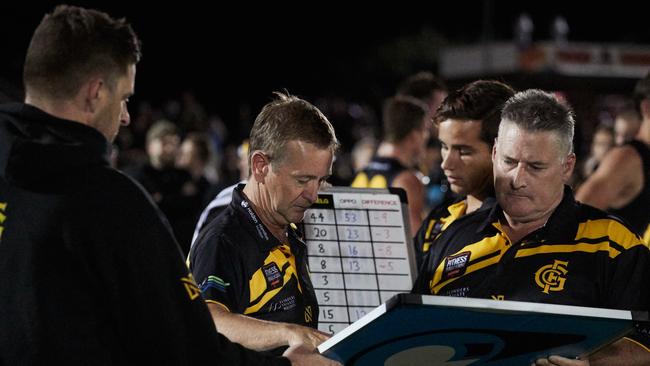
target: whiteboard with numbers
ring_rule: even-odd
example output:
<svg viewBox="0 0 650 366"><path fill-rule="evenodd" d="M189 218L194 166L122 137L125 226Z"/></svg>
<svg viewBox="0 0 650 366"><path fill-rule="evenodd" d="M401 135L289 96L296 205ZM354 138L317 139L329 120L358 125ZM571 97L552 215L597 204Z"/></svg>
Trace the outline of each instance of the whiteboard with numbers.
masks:
<svg viewBox="0 0 650 366"><path fill-rule="evenodd" d="M303 230L308 250L308 260L311 278L319 304L319 329L327 333L334 334L356 321L397 293L410 292L415 279L416 271L408 218L408 209L405 192L400 188L375 189L340 187L332 187L319 193L319 199L305 214Z"/></svg>

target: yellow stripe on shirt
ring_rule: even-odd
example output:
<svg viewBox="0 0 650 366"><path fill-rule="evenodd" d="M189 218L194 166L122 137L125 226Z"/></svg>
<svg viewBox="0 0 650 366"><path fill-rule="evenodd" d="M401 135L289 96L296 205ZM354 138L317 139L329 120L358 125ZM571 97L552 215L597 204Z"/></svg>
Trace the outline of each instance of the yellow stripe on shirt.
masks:
<svg viewBox="0 0 650 366"><path fill-rule="evenodd" d="M290 281L294 276L298 282L298 289L301 290L296 270L295 258L292 254L287 258L280 248L276 247L269 254L265 260L263 267L274 262L280 271L288 261L289 263L283 275L283 285L267 292L267 280L262 267L260 268L254 273L249 282L250 303L257 301L256 304L245 309L244 314L250 314L259 311L266 303L280 292L284 286ZM261 297L259 301L257 300Z"/></svg>
<svg viewBox="0 0 650 366"><path fill-rule="evenodd" d="M456 255L460 253L469 251L470 255L469 260L477 263L468 266L465 271L465 274L469 274L499 262L505 251L508 241L506 237L500 234L493 235L495 236L485 238L475 243L466 246L452 255ZM462 276L452 278L443 281L442 278L446 262L444 258L439 265L430 284L431 294L437 294L441 288L453 282ZM500 253L487 259L476 262L480 258L488 256L496 252Z"/></svg>
<svg viewBox="0 0 650 366"><path fill-rule="evenodd" d="M648 244L617 220L606 218L605 219L589 220L579 224L577 232L576 231L575 241L579 242L584 239L596 239L605 237L621 246L626 250L638 245L643 245L648 246ZM615 258L621 252L611 247L610 256L611 258Z"/></svg>

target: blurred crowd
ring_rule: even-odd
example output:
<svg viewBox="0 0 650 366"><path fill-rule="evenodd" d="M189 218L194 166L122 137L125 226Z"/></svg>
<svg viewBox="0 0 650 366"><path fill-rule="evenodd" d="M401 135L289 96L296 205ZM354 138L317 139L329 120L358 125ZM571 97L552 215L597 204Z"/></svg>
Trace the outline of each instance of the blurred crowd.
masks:
<svg viewBox="0 0 650 366"><path fill-rule="evenodd" d="M132 120L130 125L121 129L114 145L112 160L114 166L135 178L147 189L169 220L184 251L189 249L194 228L202 209L224 188L247 178L247 135L256 111L242 112L236 121L224 121L218 114L209 114L206 107L192 92L186 91L177 99L172 99L158 105L142 99L137 104L130 106ZM366 167L376 153L384 137L382 107L333 96L308 98L332 121L343 147L336 158L330 183L336 186L350 186L357 172ZM575 170L572 185L575 190L594 171L609 149L632 139L638 131L642 119L628 96L612 94L596 100L591 108L590 120L577 116L575 145L579 169ZM422 212L426 212L453 196L440 165L442 160L441 145L436 136L436 127L433 123L428 128L431 132L421 149L414 152L413 163L419 172L418 176L425 188ZM449 91L443 80L429 72L420 72L405 79L394 89L396 95L407 95L422 102L426 112L425 120L430 122L439 106ZM556 95L561 98L568 98L559 90Z"/></svg>

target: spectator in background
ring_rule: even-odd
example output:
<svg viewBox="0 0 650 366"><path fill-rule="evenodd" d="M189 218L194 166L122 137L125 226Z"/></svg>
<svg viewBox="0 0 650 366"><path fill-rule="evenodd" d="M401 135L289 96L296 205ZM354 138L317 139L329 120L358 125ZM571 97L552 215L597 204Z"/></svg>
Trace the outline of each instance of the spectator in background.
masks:
<svg viewBox="0 0 650 366"><path fill-rule="evenodd" d="M436 137L430 137L427 144L424 156L419 166L423 174L423 183L425 186L425 212L428 212L443 202L452 199L454 195L450 188L443 170L441 169L440 165L442 161L441 146L440 140Z"/></svg>
<svg viewBox="0 0 650 366"><path fill-rule="evenodd" d="M425 186L425 195L426 199L425 208L425 212L446 200L454 197L444 174L438 163L431 164L436 158L440 156L440 146L438 142L438 127L435 123L430 123L430 142L428 140L425 157L419 164L419 168L423 173L423 182ZM432 121L438 109L442 102L448 94L448 90L444 82L431 72L421 71L407 78L398 86L397 95L404 95L411 96L418 99L427 105L428 109L425 118L428 121Z"/></svg>
<svg viewBox="0 0 650 366"><path fill-rule="evenodd" d="M192 132L203 132L208 129L207 114L204 107L197 99L194 93L189 90L185 90L182 94L180 99L181 107L180 113L178 117L179 123L183 131L187 133Z"/></svg>
<svg viewBox="0 0 650 366"><path fill-rule="evenodd" d="M361 170L366 167L371 160L374 155L377 148L377 141L373 138L364 138L356 142L351 152L351 160L352 168L355 173Z"/></svg>
<svg viewBox="0 0 650 366"><path fill-rule="evenodd" d="M576 197L579 201L607 211L625 219L637 233L644 235L645 239L650 239L650 232L646 233L650 222L650 87L650 73L644 78L637 82L634 92L634 99L638 114L642 116L642 122L635 139L612 149L608 152L592 175L581 185L577 192Z"/></svg>
<svg viewBox="0 0 650 366"><path fill-rule="evenodd" d="M187 215L195 215L191 220L192 224L196 223L199 219L200 214L203 209L209 202L212 197L210 195L216 185L207 178L208 172L216 172L215 160L214 155L209 137L204 133L194 132L190 132L182 141L176 161L176 167L190 173L192 184L191 188L195 190L194 192L189 192L189 198L192 202L192 206Z"/></svg>
<svg viewBox="0 0 650 366"><path fill-rule="evenodd" d="M423 216L424 196L424 186L421 180L421 173L415 169L423 155L430 131L429 122L426 118L427 107L416 98L405 96L396 96L386 100L383 110L383 139L370 163L355 176L351 186L361 188L376 188L399 187L405 190L408 198L411 233L414 234L420 226Z"/></svg>
<svg viewBox="0 0 650 366"><path fill-rule="evenodd" d="M153 124L147 133L146 140L146 151L149 159L147 163L137 167L127 169L126 172L139 182L147 190L169 221L185 255L188 253L195 221L200 211L193 199L193 197L199 190L188 171L174 167L179 150L180 142L179 130L171 121L161 120Z"/></svg>
<svg viewBox="0 0 650 366"><path fill-rule="evenodd" d="M597 128L593 136L590 154L583 166L582 174L585 179L591 175L596 169L606 154L615 144L614 130L610 127L602 125L597 127Z"/></svg>
<svg viewBox="0 0 650 366"><path fill-rule="evenodd" d="M623 111L618 114L615 119L614 129L615 133L615 143L618 147L628 142L634 140L638 133L641 125L641 116L638 110L633 108L623 110Z"/></svg>
<svg viewBox="0 0 650 366"><path fill-rule="evenodd" d="M427 107L427 113L425 117L427 121L431 121L441 103L448 94L448 90L444 82L432 73L426 71L422 71L410 76L399 85L397 91L397 95L410 96L418 99L424 103ZM431 135L437 138L436 127L432 125Z"/></svg>
<svg viewBox="0 0 650 366"><path fill-rule="evenodd" d="M237 147L237 156L238 160L237 164L239 171L239 182L220 190L216 195L212 194L209 196L214 197L203 210L200 215L195 227L192 239L192 245L193 245L200 232L206 224L210 222L216 217L230 204L234 190L239 184L246 184L249 173L250 175L248 160L249 143L246 139Z"/></svg>
<svg viewBox="0 0 650 366"><path fill-rule="evenodd" d="M199 182L201 188L207 189L209 185L218 183L218 176L214 167L215 156L209 138L206 134L198 132L190 132L183 140L180 146L179 152L176 158L176 167L183 169L189 172L194 182Z"/></svg>

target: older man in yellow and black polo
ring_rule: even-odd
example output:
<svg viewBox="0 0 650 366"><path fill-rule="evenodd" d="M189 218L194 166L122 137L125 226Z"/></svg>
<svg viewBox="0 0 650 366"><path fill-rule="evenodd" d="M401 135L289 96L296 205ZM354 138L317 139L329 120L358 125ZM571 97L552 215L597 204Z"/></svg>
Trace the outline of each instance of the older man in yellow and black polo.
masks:
<svg viewBox="0 0 650 366"><path fill-rule="evenodd" d="M575 201L571 189L566 185L576 164L572 144L574 125L573 111L550 94L537 90L528 90L516 94L506 102L501 115L501 123L492 156L497 203L492 208L457 220L441 234L429 257L417 292L440 295L522 301L647 311L650 297L646 281L650 275L650 252L640 237L619 220L599 210ZM639 361L650 362L647 337L640 333L619 341L601 351L588 360L571 360L556 356L537 361L539 365L589 365L606 364L627 365Z"/></svg>

